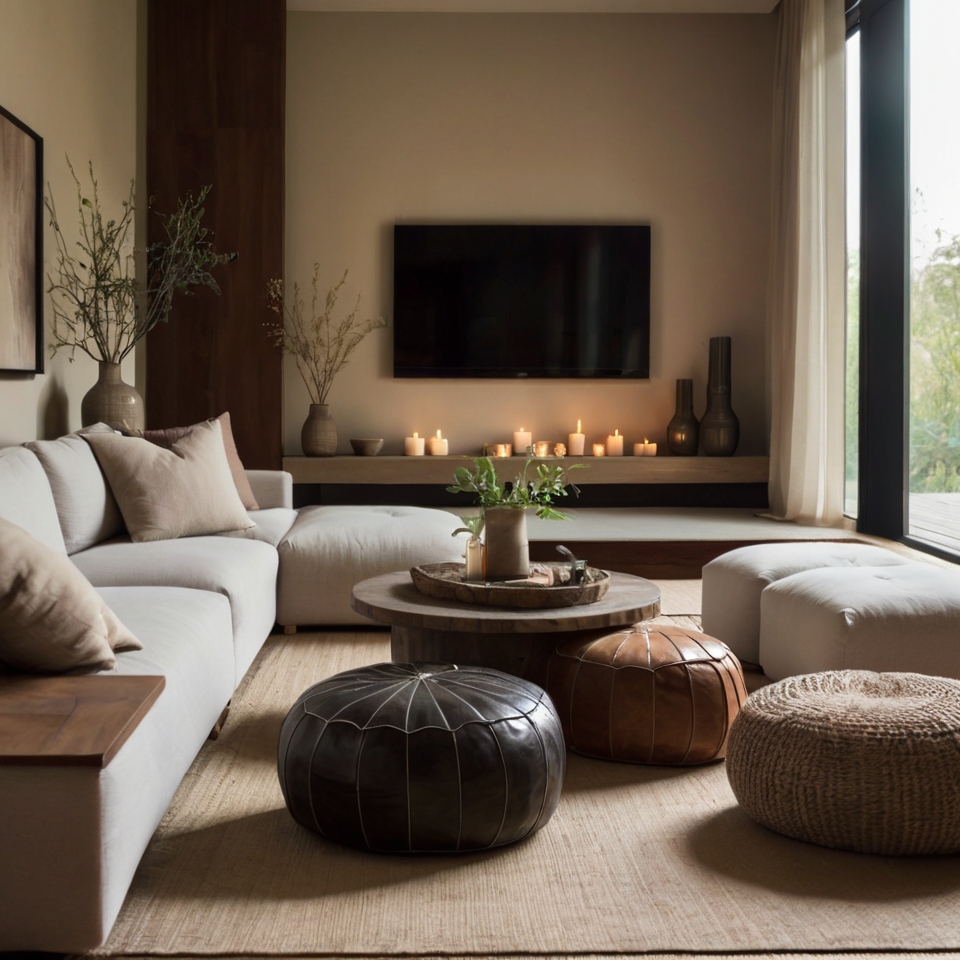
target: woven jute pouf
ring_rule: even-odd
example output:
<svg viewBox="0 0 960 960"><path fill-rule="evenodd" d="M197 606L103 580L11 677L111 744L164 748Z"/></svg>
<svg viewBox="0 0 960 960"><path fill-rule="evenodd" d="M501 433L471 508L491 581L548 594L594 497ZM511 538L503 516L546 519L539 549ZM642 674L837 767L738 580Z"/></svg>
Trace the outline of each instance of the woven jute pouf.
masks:
<svg viewBox="0 0 960 960"><path fill-rule="evenodd" d="M756 821L781 834L829 847L889 855L947 854L960 851L960 681L909 673L877 673L865 671L832 671L788 678L752 693L734 723L729 738L726 769L734 794L745 811Z"/></svg>
<svg viewBox="0 0 960 960"><path fill-rule="evenodd" d="M698 631L666 626L645 627L642 623L591 639L573 638L560 644L547 663L545 685L557 708L568 748L577 753L608 760L671 765L697 764L723 758L730 725L747 696L741 665L724 644Z"/></svg>
<svg viewBox="0 0 960 960"><path fill-rule="evenodd" d="M547 694L537 685L485 667L422 663L382 663L336 674L302 693L282 724L278 752L278 775L290 814L302 825L336 842L380 853L450 853L484 850L518 841L544 826L557 808L567 760L559 720Z"/></svg>

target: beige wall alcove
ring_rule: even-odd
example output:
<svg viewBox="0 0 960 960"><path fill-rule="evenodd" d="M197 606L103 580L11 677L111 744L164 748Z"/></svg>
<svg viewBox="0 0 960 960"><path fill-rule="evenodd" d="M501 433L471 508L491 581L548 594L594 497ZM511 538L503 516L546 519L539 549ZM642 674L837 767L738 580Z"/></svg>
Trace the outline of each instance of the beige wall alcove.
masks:
<svg viewBox="0 0 960 960"><path fill-rule="evenodd" d="M601 439L616 428L631 442L645 437L662 442L673 408L675 378L693 377L696 413L704 413L709 337L729 334L733 339L733 402L742 424L741 454L766 453L765 302L769 226L770 152L775 14L475 14L290 12L288 18L286 117L286 278L308 286L314 260L321 264L321 293L350 268L341 304L347 310L360 292L362 313L390 316L392 309L392 226L400 222L641 222L652 227L651 374L649 381L402 380L392 378L392 330L375 330L336 379L329 398L340 433L340 453L350 453L348 437L385 437L384 454L401 453L403 436L442 429L453 453L474 453L484 441L507 440L522 424L540 439L563 439L580 417L589 439ZM289 357L284 370L284 446L286 455L300 454L299 433L310 399Z"/></svg>

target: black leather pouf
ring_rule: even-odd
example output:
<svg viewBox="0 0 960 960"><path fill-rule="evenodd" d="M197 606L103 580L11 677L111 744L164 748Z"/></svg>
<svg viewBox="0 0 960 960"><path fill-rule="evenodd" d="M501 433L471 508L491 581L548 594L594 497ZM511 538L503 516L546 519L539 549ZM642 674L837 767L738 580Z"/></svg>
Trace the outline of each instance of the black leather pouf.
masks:
<svg viewBox="0 0 960 960"><path fill-rule="evenodd" d="M483 850L520 840L545 825L557 807L565 771L565 748L559 717L547 694L535 684L488 668L422 663L383 663L338 674L305 690L287 716L281 730L278 754L278 777L289 811L300 824L334 841L367 850L388 853L447 853Z"/></svg>

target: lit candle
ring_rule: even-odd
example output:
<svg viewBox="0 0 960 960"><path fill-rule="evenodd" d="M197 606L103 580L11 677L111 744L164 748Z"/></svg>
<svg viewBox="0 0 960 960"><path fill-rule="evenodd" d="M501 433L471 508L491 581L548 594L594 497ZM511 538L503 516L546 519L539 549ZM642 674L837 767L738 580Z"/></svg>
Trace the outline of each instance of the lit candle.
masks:
<svg viewBox="0 0 960 960"><path fill-rule="evenodd" d="M634 456L657 456L657 444L649 442L645 437L644 442L634 444Z"/></svg>
<svg viewBox="0 0 960 960"><path fill-rule="evenodd" d="M416 430L411 437L404 438L404 454L408 456L423 456L425 451L425 438L420 438Z"/></svg>
<svg viewBox="0 0 960 960"><path fill-rule="evenodd" d="M430 437L427 451L429 455L438 456L444 456L448 454L448 440L441 437L441 431L438 429L436 437Z"/></svg>
<svg viewBox="0 0 960 960"><path fill-rule="evenodd" d="M464 579L467 581L479 581L483 579L483 571L482 556L483 546L481 542L478 538L472 537L466 542L465 551L465 572Z"/></svg>
<svg viewBox="0 0 960 960"><path fill-rule="evenodd" d="M615 434L607 437L606 444L606 456L623 456L623 437L619 435L619 431L615 429Z"/></svg>
<svg viewBox="0 0 960 960"><path fill-rule="evenodd" d="M550 454L550 445L549 441L539 441L534 444L534 455L537 457L548 457Z"/></svg>
<svg viewBox="0 0 960 960"><path fill-rule="evenodd" d="M513 433L513 451L518 456L523 456L527 454L529 448L532 444L532 433L526 430L521 426L520 430Z"/></svg>
<svg viewBox="0 0 960 960"><path fill-rule="evenodd" d="M500 458L508 458L512 456L512 445L508 443L499 443L494 445L493 456Z"/></svg>
<svg viewBox="0 0 960 960"><path fill-rule="evenodd" d="M606 451L604 444L600 443L594 443L592 446L592 452L594 457L601 457L605 455Z"/></svg>
<svg viewBox="0 0 960 960"><path fill-rule="evenodd" d="M568 435L568 452L570 456L583 456L585 444L585 436L581 431L581 422L578 418L577 427L577 431Z"/></svg>

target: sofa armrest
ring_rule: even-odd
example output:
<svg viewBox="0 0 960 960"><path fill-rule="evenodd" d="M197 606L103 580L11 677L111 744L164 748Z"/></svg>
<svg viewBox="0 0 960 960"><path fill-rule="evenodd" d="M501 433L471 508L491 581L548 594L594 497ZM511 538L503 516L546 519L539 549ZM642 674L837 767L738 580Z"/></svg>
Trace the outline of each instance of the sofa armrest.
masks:
<svg viewBox="0 0 960 960"><path fill-rule="evenodd" d="M245 473L249 481L254 495L261 509L267 509L277 507L292 508L293 504L292 486L293 486L292 476L289 472L274 470L253 470L247 469Z"/></svg>

